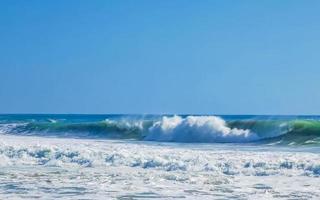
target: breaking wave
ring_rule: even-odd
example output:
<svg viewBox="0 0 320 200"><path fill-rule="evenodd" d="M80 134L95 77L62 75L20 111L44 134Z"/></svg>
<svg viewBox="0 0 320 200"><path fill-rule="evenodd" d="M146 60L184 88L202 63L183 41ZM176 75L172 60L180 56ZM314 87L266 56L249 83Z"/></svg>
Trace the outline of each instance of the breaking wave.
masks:
<svg viewBox="0 0 320 200"><path fill-rule="evenodd" d="M229 142L234 143L259 143L280 144L295 145L320 144L320 120L298 119L283 119L259 120L253 119L231 120L226 120L217 116L162 116L155 119L108 119L99 121L79 122L61 121L53 119L49 119L45 121L0 122L0 133L3 134L29 135L63 137L126 139L145 140L167 142L216 143L225 143Z"/></svg>
<svg viewBox="0 0 320 200"><path fill-rule="evenodd" d="M149 134L145 138L146 140L163 141L186 142L246 142L256 140L258 139L258 136L254 133L247 129L243 129L233 128L228 127L225 121L221 118L213 116L189 116L184 118L177 116L172 117L163 117L162 120L156 122L149 130Z"/></svg>

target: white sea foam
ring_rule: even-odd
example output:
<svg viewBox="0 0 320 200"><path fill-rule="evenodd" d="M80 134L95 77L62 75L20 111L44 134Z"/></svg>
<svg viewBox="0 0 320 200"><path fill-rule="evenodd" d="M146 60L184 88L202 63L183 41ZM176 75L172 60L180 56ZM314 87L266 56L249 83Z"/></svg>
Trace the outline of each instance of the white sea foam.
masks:
<svg viewBox="0 0 320 200"><path fill-rule="evenodd" d="M275 151L273 147L265 147L265 150L258 147L237 147L230 145L170 145L146 142L111 141L101 140L59 139L16 136L6 136L2 135L0 139L0 163L1 167L0 180L0 199L33 198L40 197L46 199L76 199L80 197L84 199L104 199L108 198L139 199L161 198L166 199L178 198L195 199L214 199L218 198L245 199L295 198L302 199L309 199L319 197L320 156L319 151L313 152L295 152L280 148Z"/></svg>
<svg viewBox="0 0 320 200"><path fill-rule="evenodd" d="M229 128L226 123L222 118L214 116L189 116L185 118L178 116L168 117L164 116L161 120L157 122L149 129L149 133L146 137L145 140L162 141L189 142L245 142L257 140L259 137L254 133L250 132L250 130L239 129L235 128Z"/></svg>
<svg viewBox="0 0 320 200"><path fill-rule="evenodd" d="M18 127L27 125L29 123L3 123L5 124L0 124L0 134L9 134L13 131L12 130Z"/></svg>

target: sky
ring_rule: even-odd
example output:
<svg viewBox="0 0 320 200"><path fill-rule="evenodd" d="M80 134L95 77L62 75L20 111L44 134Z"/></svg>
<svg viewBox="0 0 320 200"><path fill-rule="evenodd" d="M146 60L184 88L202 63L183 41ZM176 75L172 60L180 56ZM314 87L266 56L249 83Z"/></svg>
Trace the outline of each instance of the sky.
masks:
<svg viewBox="0 0 320 200"><path fill-rule="evenodd" d="M263 1L203 0L199 1L169 0L153 1L131 0L57 0L53 1L31 0L1 0L0 5L0 113L85 113L108 114L112 113L133 114L280 114L320 114L320 1L314 0L269 0Z"/></svg>

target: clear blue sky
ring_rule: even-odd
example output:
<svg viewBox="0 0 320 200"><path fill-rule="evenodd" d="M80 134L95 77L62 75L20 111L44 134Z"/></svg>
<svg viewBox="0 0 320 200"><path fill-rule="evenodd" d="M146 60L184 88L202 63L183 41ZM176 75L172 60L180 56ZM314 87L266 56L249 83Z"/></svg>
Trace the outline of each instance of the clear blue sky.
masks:
<svg viewBox="0 0 320 200"><path fill-rule="evenodd" d="M97 1L79 0L31 1L4 0L0 1L0 113L181 113L214 114L320 114L320 1L284 0L248 1L214 0L190 1L178 0L138 1L105 0Z"/></svg>

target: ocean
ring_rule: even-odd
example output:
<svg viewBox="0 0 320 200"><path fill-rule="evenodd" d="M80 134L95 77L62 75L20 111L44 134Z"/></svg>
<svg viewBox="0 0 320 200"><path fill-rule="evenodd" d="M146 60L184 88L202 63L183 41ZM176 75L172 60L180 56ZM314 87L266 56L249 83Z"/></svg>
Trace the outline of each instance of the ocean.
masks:
<svg viewBox="0 0 320 200"><path fill-rule="evenodd" d="M146 199L313 199L320 199L320 116L265 116L243 115L125 115L20 115L0 115L0 199Z"/></svg>

